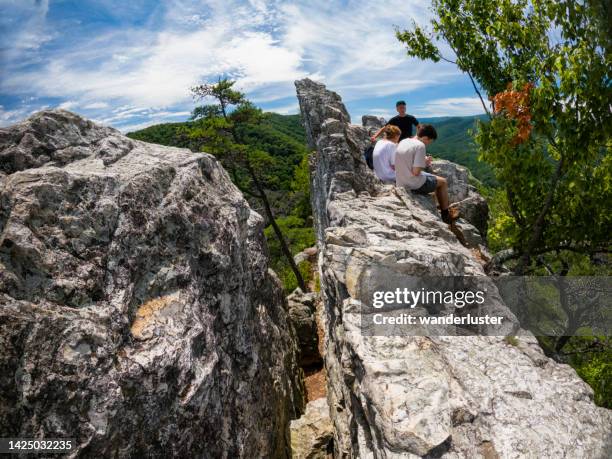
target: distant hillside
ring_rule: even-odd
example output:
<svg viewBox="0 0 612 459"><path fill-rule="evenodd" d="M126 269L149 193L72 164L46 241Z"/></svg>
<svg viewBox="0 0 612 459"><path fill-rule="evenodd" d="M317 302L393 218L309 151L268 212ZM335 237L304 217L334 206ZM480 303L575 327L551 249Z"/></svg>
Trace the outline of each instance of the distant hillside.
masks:
<svg viewBox="0 0 612 459"><path fill-rule="evenodd" d="M492 169L486 164L477 160L476 148L467 130L474 128L477 118L485 119L483 116L422 118L418 121L434 124L438 133L438 140L431 145L428 149L433 156L449 160L465 166L469 169L474 176L485 184L491 186L496 184ZM270 117L263 127L252 132L250 136L254 142L262 144L272 155L281 159L277 165L280 182L286 181L301 158L307 152L305 134L298 115L283 115L270 113ZM182 128L189 125L189 122L160 124L127 134L130 137L148 142L188 148L192 147L188 138L179 134ZM280 189L284 188L281 184Z"/></svg>
<svg viewBox="0 0 612 459"><path fill-rule="evenodd" d="M191 122L177 122L173 123L166 123L154 125L148 127L137 131L127 133L126 135L131 138L157 144L169 146L174 146L188 148L190 143L184 136L180 135L180 130L191 125Z"/></svg>
<svg viewBox="0 0 612 459"><path fill-rule="evenodd" d="M305 133L300 121L299 115L281 115L269 112L269 118L262 124L243 133L248 143L258 147L267 152L276 159L269 174L277 178L273 183L267 184L271 190L289 190L295 167L299 164L302 158L307 154ZM189 148L197 152L198 146L183 133L184 128L191 126L192 122L167 123L154 125L138 131L127 133L127 137L157 144Z"/></svg>
<svg viewBox="0 0 612 459"><path fill-rule="evenodd" d="M171 146L176 146L188 148L190 143L188 139L180 134L181 128L188 127L193 123L186 121L184 122L165 123L155 125L136 131L127 133L128 137L152 143ZM301 123L299 115L282 115L274 113L268 113L269 118L265 124L270 127L283 137L288 138L303 145L306 143L305 133Z"/></svg>
<svg viewBox="0 0 612 459"><path fill-rule="evenodd" d="M428 151L433 156L445 159L462 165L468 168L474 176L485 184L491 186L496 184L493 171L489 165L477 159L477 154L476 147L468 131L474 128L478 119L486 120L486 115L478 115L480 116L456 117L445 117L419 118L419 122L432 124L436 128L438 135L438 139L428 147Z"/></svg>

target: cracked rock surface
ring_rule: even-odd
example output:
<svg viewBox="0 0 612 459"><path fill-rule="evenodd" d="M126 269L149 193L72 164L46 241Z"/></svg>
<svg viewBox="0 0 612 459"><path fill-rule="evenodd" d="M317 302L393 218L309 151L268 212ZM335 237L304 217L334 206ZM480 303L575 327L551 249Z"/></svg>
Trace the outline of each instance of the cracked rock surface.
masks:
<svg viewBox="0 0 612 459"><path fill-rule="evenodd" d="M291 432L292 454L292 459L328 459L330 453L328 452L332 449L330 444L333 439L333 432L332 425L329 414L329 408L325 398L320 398L309 402L306 406L305 413L299 419L291 421Z"/></svg>
<svg viewBox="0 0 612 459"><path fill-rule="evenodd" d="M298 99L311 148L316 150L311 159L312 202L319 248L319 267L325 319L325 362L328 378L328 400L334 431L334 453L337 458L605 458L612 452L612 412L594 405L592 391L569 366L556 363L545 356L534 337L528 335L506 340L501 336L364 336L360 328L360 309L364 300L361 290L364 279L373 275L461 275L484 276L484 271L473 255L440 220L430 199L381 185L367 167L361 157L368 134L365 128L353 125L339 96L318 83L305 79L296 82ZM453 186L453 193L460 198L478 200L468 192ZM500 313L511 315L500 300L495 306Z"/></svg>
<svg viewBox="0 0 612 459"><path fill-rule="evenodd" d="M300 413L303 404L294 332L287 322L286 302L277 277L269 270L261 217L252 210L213 156L132 140L111 128L99 126L68 111L54 110L37 113L25 121L0 131L0 437L76 438L75 457L286 457L290 454L289 421Z"/></svg>

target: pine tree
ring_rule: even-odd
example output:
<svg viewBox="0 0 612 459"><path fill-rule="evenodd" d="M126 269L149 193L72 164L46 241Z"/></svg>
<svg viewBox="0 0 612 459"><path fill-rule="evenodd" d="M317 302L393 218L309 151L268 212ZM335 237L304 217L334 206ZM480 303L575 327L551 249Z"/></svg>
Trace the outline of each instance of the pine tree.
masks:
<svg viewBox="0 0 612 459"><path fill-rule="evenodd" d="M304 291L308 290L301 274L294 260L290 249L276 220L264 186L265 171L274 162L269 154L248 144L242 134L246 127L261 124L266 115L245 98L244 94L234 89L234 81L224 78L213 84L203 84L190 88L195 100L213 100L217 103L198 106L193 111L192 118L196 122L188 130L189 137L202 143L204 149L218 157L237 185L242 192L261 201L267 217L279 242L282 251L297 280L299 287Z"/></svg>

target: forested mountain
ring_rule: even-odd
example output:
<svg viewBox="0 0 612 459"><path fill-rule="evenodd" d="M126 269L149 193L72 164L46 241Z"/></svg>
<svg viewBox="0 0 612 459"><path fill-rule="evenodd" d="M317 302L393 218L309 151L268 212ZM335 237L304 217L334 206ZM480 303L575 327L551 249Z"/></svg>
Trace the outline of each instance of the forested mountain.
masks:
<svg viewBox="0 0 612 459"><path fill-rule="evenodd" d="M295 168L307 153L305 133L300 121L299 115L281 115L270 112L266 121L260 125L244 133L250 144L254 145L267 152L276 159L269 174L273 179L267 184L270 189L277 190L289 190ZM196 152L198 148L185 132L185 128L192 127L193 122L188 122L167 123L154 125L138 131L128 133L127 137L163 145L190 148Z"/></svg>
<svg viewBox="0 0 612 459"><path fill-rule="evenodd" d="M467 167L475 178L481 181L488 186L494 186L496 183L492 169L489 165L478 160L476 147L468 131L476 128L476 121L479 119L485 119L487 115L480 115L476 116L419 118L420 122L434 125L438 134L438 139L428 147L428 152L436 157L452 161Z"/></svg>
<svg viewBox="0 0 612 459"><path fill-rule="evenodd" d="M449 160L466 166L477 179L490 186L496 184L491 168L486 164L477 160L476 147L468 132L475 127L476 120L485 116L481 116L419 118L421 122L431 123L436 127L438 134L438 139L428 148L432 155L436 157ZM299 163L301 154L305 154L305 134L298 115L283 115L270 113L267 122L257 132L253 132L253 140L258 136L260 142L265 145L264 149L274 156L283 159L283 164L277 165L278 169L280 182L287 183L286 179L291 175L290 169ZM153 126L127 134L132 138L165 145L190 147L189 139L179 134L182 128L190 125L190 121L180 123L166 123Z"/></svg>

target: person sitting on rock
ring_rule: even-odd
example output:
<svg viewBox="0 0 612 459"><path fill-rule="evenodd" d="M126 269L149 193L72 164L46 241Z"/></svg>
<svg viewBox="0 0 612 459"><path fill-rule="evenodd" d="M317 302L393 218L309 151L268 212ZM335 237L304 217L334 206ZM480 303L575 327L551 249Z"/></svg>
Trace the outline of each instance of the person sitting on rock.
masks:
<svg viewBox="0 0 612 459"><path fill-rule="evenodd" d="M401 141L412 136L412 127L419 124L418 120L413 116L406 113L406 103L403 99L396 102L396 109L398 114L390 119L387 124L377 131L371 138L372 142L375 142L378 137L382 134L385 127L390 125L397 126L401 130L400 141Z"/></svg>
<svg viewBox="0 0 612 459"><path fill-rule="evenodd" d="M401 134L401 130L397 126L389 125L382 128L383 130L384 137L376 143L373 153L373 164L375 173L379 179L385 183L395 183L396 179L395 168L395 155L397 147Z"/></svg>
<svg viewBox="0 0 612 459"><path fill-rule="evenodd" d="M444 222L450 224L453 220L449 212L449 204L448 185L446 179L426 172L423 170L431 165L432 158L426 155L426 146L437 139L437 133L434 127L428 124L418 124L416 136L402 140L397 147L395 159L396 185L408 188L415 194L428 194L435 191L441 212L441 217Z"/></svg>

